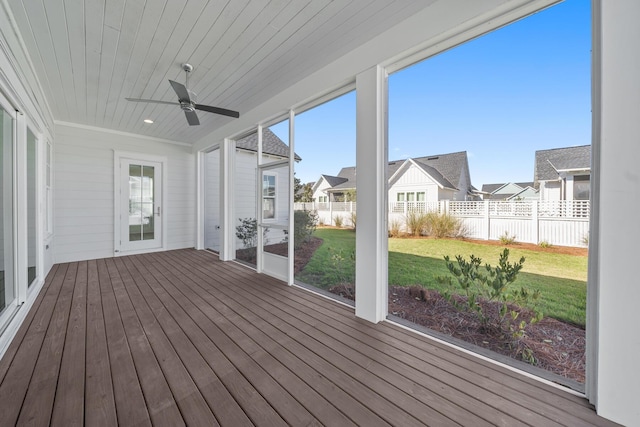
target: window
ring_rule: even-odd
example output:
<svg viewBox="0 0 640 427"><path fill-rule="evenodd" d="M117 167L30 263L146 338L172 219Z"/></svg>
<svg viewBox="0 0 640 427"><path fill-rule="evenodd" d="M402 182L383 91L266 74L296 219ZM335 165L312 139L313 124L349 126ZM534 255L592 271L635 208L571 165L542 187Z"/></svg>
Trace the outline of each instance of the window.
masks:
<svg viewBox="0 0 640 427"><path fill-rule="evenodd" d="M276 188L276 176L271 174L263 174L263 219L275 219L275 210Z"/></svg>
<svg viewBox="0 0 640 427"><path fill-rule="evenodd" d="M416 195L417 198L415 199L419 202L424 202L425 200L425 192L417 192Z"/></svg>
<svg viewBox="0 0 640 427"><path fill-rule="evenodd" d="M411 192L408 192L407 195L407 200L408 202L412 202L415 201L415 193Z"/></svg>
<svg viewBox="0 0 640 427"><path fill-rule="evenodd" d="M397 193L397 201L400 202L404 202L405 200L405 193Z"/></svg>
<svg viewBox="0 0 640 427"><path fill-rule="evenodd" d="M319 196L318 198L318 202L321 203L327 203L328 201L328 196Z"/></svg>

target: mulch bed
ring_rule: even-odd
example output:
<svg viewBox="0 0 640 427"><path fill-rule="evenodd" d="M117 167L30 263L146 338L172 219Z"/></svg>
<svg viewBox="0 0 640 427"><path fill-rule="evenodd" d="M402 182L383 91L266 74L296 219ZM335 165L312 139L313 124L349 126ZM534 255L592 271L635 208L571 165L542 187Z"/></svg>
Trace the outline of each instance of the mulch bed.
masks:
<svg viewBox="0 0 640 427"><path fill-rule="evenodd" d="M294 251L294 275L299 273L306 265L318 247L322 245L323 241L322 239L315 237L311 237L310 240ZM249 249L240 249L236 251L236 259L255 265L256 264L255 249L254 247ZM267 252L286 257L288 256L288 242L264 246L265 251Z"/></svg>

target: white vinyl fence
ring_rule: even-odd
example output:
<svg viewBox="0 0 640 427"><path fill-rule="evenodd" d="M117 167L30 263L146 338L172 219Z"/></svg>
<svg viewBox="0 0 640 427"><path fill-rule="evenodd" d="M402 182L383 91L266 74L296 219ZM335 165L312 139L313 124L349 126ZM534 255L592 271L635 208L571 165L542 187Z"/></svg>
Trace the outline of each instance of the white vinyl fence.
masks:
<svg viewBox="0 0 640 427"><path fill-rule="evenodd" d="M390 202L388 213L389 224L395 221L404 224L408 212L430 212L447 213L461 220L466 230L465 237L486 240L498 240L507 233L519 242L538 244L544 242L552 245L580 247L587 246L588 238L590 207L589 201L450 201L428 202ZM321 224L335 225L337 218L341 218L343 227L354 226L352 219L357 221L356 202L329 202L327 203L295 203L294 210L316 210Z"/></svg>

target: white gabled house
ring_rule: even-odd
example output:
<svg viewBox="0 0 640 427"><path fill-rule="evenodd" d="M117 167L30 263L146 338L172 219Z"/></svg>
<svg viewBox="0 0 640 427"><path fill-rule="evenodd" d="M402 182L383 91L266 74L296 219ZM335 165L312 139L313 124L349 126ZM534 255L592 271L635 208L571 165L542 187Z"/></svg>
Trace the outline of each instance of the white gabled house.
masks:
<svg viewBox="0 0 640 427"><path fill-rule="evenodd" d="M358 228L356 239L356 298L353 316L372 322L387 321L387 113L387 75L558 3L554 0L443 0L394 2L243 2L169 2L84 2L79 7L47 1L3 0L0 9L0 131L2 223L2 303L0 307L0 355L6 350L33 307L53 264L180 248L205 249L204 159L207 153L218 148L220 260L233 259L237 218L234 195L240 188L236 166L236 141L262 128L289 118L291 137L295 134L295 114L355 89ZM550 162L565 184L565 198L583 192L574 177L589 175L591 210L587 314L587 349L586 397L601 416L626 425L638 425L640 370L637 366L640 342L632 317L640 297L635 264L640 228L631 212L640 211L640 199L629 192L637 188L640 129L640 79L640 25L640 4L637 0L593 1L591 166ZM182 80L181 60L195 65L191 88L200 94L199 101L241 111L239 120L200 113L201 126L187 126L179 105L127 103L125 96L176 102L166 80ZM137 217L135 234L129 226L129 177L154 180L153 209L143 208L153 221ZM436 167L463 199L468 177L452 178ZM252 193L258 205L273 203L255 195L266 187L255 178ZM293 178L293 155L282 162L289 168L289 189ZM406 169L426 174L426 170L410 162ZM54 334L49 341L59 345L63 337ZM548 399L565 399L559 390ZM153 224L153 231L139 227ZM4 388L5 397L15 391ZM142 122L154 118L153 126ZM292 255L286 267L292 270Z"/></svg>
<svg viewBox="0 0 640 427"><path fill-rule="evenodd" d="M475 196L475 190L471 184L467 155L466 151L414 158L404 160L390 161L387 166L389 202L435 202L443 200L473 200ZM323 175L316 182L313 187L313 198L316 203L325 203L329 201L349 201L349 192L355 192L357 185L357 178L356 167L343 167L337 176Z"/></svg>

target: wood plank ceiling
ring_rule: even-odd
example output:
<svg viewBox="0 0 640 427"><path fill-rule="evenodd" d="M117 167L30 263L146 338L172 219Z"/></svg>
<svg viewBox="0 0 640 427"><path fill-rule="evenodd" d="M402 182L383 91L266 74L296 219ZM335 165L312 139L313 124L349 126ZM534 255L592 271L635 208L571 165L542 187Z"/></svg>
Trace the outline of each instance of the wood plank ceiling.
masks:
<svg viewBox="0 0 640 427"><path fill-rule="evenodd" d="M189 126L178 106L126 102L125 97L175 101L176 97L167 80L172 79L184 83L185 75L179 64L189 61L195 68L190 80L190 89L199 94L197 102L245 112L302 78L427 6L431 1L345 0L18 0L8 0L8 4L18 26L55 119L70 122L192 143L233 119L198 111L201 126ZM154 119L154 125L143 124L145 118Z"/></svg>

